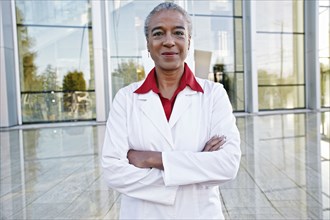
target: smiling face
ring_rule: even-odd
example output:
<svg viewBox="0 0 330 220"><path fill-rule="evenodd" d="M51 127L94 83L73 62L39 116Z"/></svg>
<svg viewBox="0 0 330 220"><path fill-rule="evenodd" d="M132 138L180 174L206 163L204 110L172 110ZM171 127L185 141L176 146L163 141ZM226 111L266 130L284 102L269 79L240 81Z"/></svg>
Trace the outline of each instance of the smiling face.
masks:
<svg viewBox="0 0 330 220"><path fill-rule="evenodd" d="M148 28L147 46L151 56L155 63L156 69L167 71L176 70L184 67L184 61L187 56L190 44L190 37L188 33L188 25L182 14L180 12L173 10L163 10L153 15L150 21Z"/></svg>

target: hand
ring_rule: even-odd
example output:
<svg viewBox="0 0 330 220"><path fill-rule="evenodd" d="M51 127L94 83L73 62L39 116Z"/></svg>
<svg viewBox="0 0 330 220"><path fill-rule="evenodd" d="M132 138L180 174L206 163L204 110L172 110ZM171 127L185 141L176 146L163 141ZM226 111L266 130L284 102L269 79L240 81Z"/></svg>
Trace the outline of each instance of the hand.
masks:
<svg viewBox="0 0 330 220"><path fill-rule="evenodd" d="M222 135L223 136L214 135L216 136L214 136L208 141L206 143L202 151L203 152L210 152L219 150L226 141L226 137Z"/></svg>
<svg viewBox="0 0 330 220"><path fill-rule="evenodd" d="M161 152L147 151L142 151L132 150L132 149L128 151L127 156L129 163L139 168L155 168L163 170L162 157Z"/></svg>

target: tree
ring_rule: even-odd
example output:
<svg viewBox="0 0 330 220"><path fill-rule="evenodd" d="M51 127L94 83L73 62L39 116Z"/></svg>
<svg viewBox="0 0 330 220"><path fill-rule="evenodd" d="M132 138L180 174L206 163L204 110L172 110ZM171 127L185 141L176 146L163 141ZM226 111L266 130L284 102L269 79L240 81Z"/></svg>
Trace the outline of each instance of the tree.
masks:
<svg viewBox="0 0 330 220"><path fill-rule="evenodd" d="M64 110L66 111L70 111L72 114L77 112L78 110L78 98L76 94L76 91L85 91L86 89L86 81L85 81L83 72L82 72L75 70L71 72L68 72L68 74L64 76L63 83L63 90L64 94L63 96L64 106Z"/></svg>
<svg viewBox="0 0 330 220"><path fill-rule="evenodd" d="M68 72L68 74L64 76L63 83L63 90L72 92L73 91L82 91L86 90L86 81L85 81L83 72L80 72L76 70L72 71L74 72Z"/></svg>
<svg viewBox="0 0 330 220"><path fill-rule="evenodd" d="M141 80L145 77L145 73L143 67L142 67L132 60L128 60L127 62L123 62L119 64L117 69L112 73L113 75L123 79L124 86L125 86L133 82L135 82Z"/></svg>
<svg viewBox="0 0 330 220"><path fill-rule="evenodd" d="M20 27L16 30L18 30L19 47L21 56L20 55L21 61L21 70L22 74L21 83L21 90L24 91L40 91L42 88L42 82L41 78L37 76L37 67L35 64L35 60L37 56L37 52L36 52L31 49L34 45L36 41L32 38L31 38L28 32L28 28L26 27ZM17 15L17 23L19 24L23 24L24 22L24 16L22 12L19 8L16 8Z"/></svg>

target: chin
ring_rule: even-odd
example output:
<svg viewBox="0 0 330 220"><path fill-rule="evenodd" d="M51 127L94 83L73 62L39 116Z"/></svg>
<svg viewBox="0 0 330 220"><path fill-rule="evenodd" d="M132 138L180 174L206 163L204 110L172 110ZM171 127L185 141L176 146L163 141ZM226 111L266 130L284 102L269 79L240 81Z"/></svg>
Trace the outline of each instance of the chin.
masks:
<svg viewBox="0 0 330 220"><path fill-rule="evenodd" d="M184 62L180 62L174 61L176 62L163 62L159 65L157 65L163 69L170 70L174 70L184 66Z"/></svg>

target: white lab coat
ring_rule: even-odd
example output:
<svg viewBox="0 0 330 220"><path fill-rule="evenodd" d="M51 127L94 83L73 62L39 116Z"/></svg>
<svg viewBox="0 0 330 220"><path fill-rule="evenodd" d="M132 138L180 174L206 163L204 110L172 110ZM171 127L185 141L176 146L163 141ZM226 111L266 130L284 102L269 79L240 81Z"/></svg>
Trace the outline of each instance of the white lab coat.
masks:
<svg viewBox="0 0 330 220"><path fill-rule="evenodd" d="M236 126L232 108L226 92L221 84L202 79L196 78L203 89L204 93L193 91L188 86L178 94L169 122L167 120L159 96L151 91L145 94L137 94L133 92L143 83L138 82L121 89L115 96L107 123L104 144L102 152L102 163L105 180L109 186L122 194L120 215L120 219L223 219L218 185L233 179L237 174L241 157L239 132ZM128 149L159 151L163 152L162 156L164 171L156 169L144 169L138 168L128 163L127 155ZM216 134L226 136L227 140L222 149L212 152L201 152L207 141Z"/></svg>

